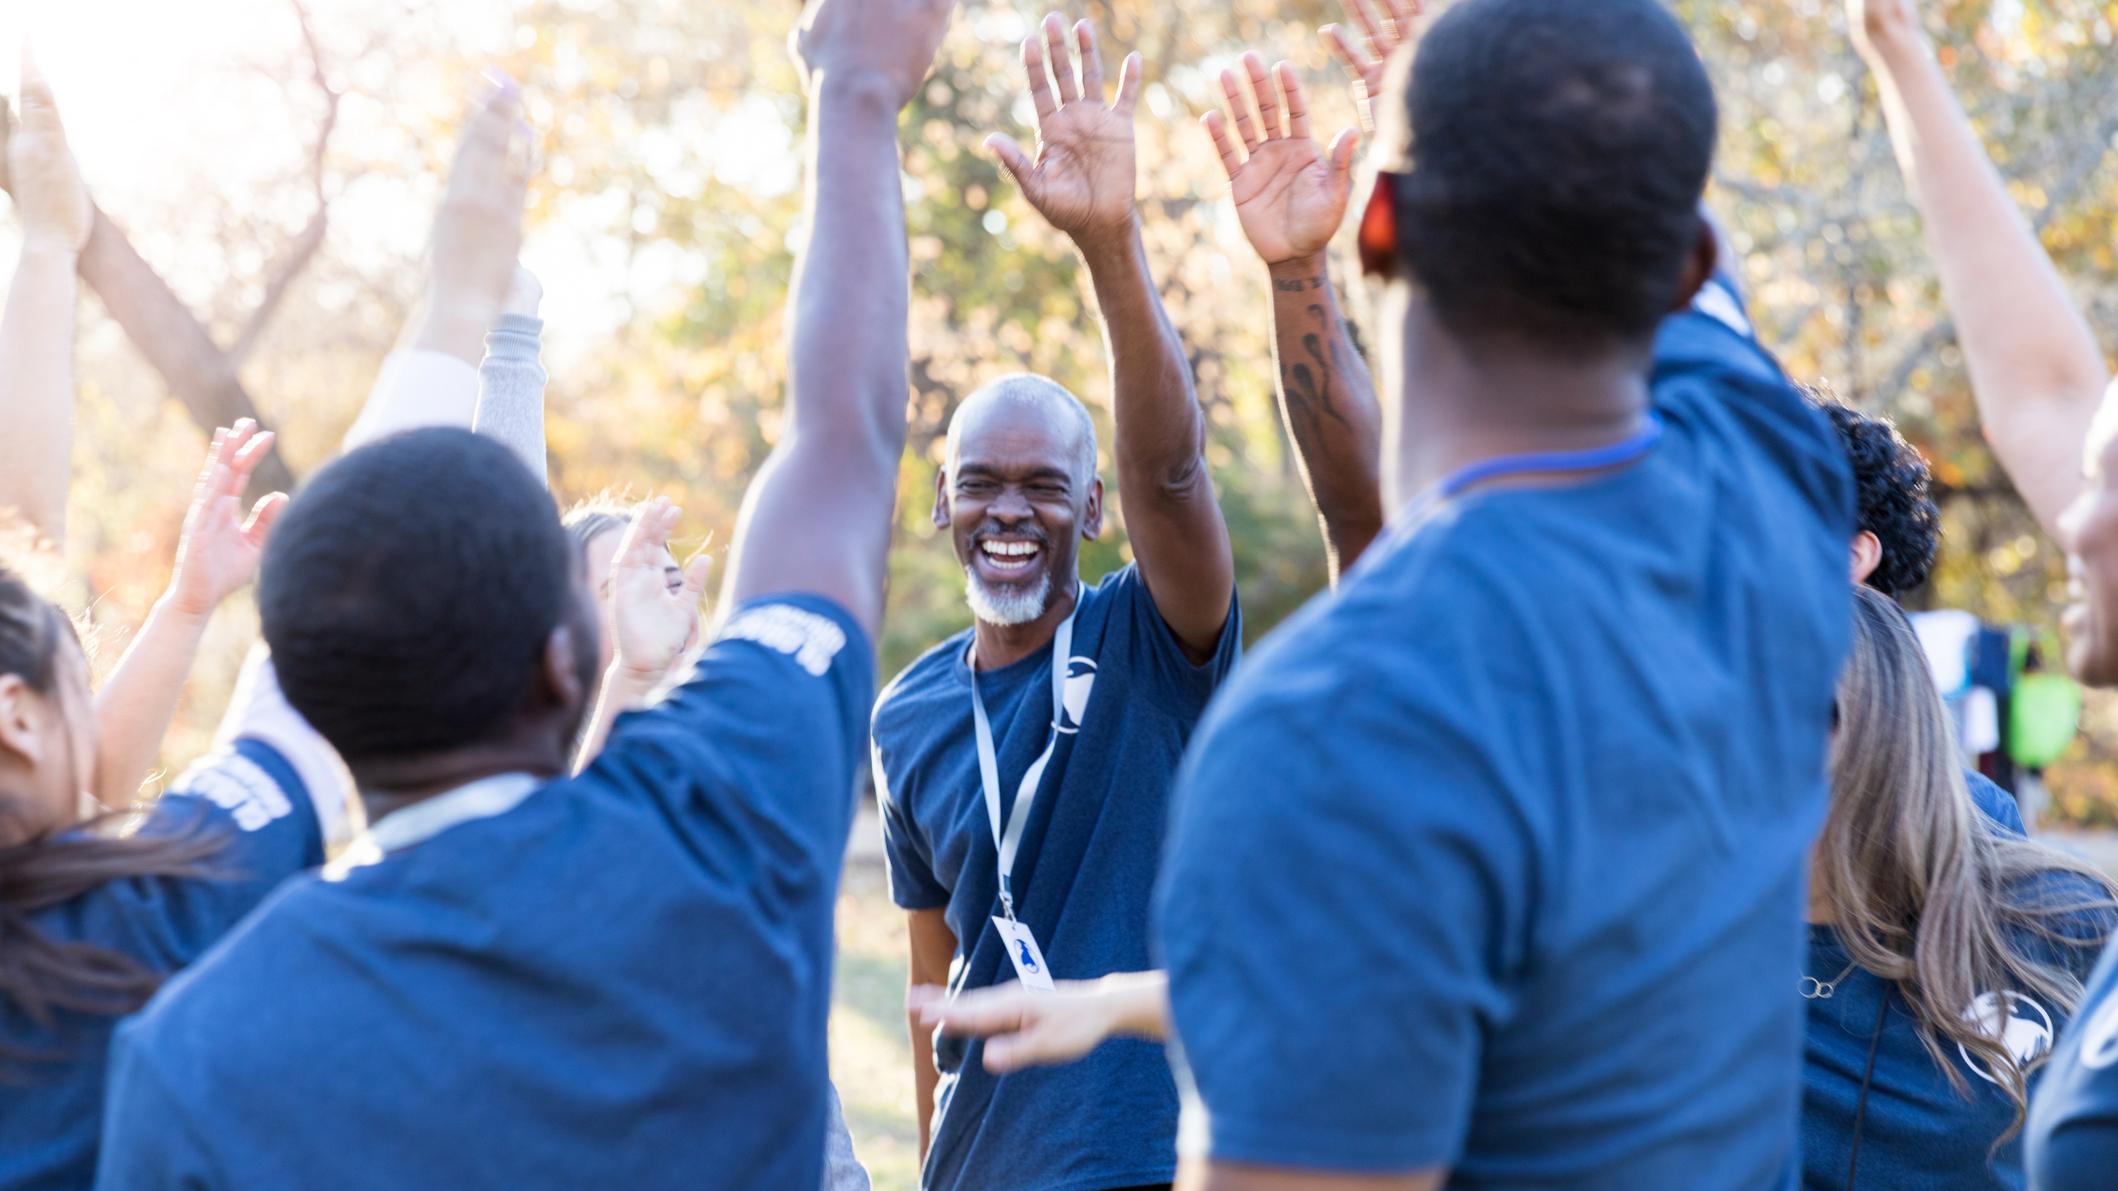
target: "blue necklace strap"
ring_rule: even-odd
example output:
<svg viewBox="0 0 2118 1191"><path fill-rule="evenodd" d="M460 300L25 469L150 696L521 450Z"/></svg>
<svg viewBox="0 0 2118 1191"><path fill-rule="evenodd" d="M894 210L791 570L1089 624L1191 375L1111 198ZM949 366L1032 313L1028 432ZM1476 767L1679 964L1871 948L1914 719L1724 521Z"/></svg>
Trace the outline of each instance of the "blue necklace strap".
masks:
<svg viewBox="0 0 2118 1191"><path fill-rule="evenodd" d="M1647 453L1659 440L1664 431L1660 418L1651 412L1646 415L1646 423L1639 431L1618 442L1584 450L1539 452L1501 456L1469 465L1446 477L1433 491L1437 499L1452 498L1473 485L1499 477L1534 473L1594 471L1633 461Z"/></svg>

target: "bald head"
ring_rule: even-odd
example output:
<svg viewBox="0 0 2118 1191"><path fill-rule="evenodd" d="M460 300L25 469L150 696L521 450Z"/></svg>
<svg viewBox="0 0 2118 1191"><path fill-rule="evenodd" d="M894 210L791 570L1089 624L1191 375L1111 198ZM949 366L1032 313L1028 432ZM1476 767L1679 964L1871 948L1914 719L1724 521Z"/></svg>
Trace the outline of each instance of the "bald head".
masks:
<svg viewBox="0 0 2118 1191"><path fill-rule="evenodd" d="M979 388L961 402L950 420L947 437L946 469L952 475L959 469L964 438L1001 421L1020 428L1041 418L1054 450L1062 455L1078 489L1085 491L1096 479L1097 443L1093 419L1081 401L1060 384L1044 376L1024 373L1000 377Z"/></svg>

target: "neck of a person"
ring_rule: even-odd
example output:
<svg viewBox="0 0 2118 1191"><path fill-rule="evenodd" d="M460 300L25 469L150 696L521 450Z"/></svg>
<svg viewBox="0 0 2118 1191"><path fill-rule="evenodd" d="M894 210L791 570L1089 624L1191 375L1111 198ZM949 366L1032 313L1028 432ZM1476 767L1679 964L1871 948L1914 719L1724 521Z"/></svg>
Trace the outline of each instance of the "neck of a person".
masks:
<svg viewBox="0 0 2118 1191"><path fill-rule="evenodd" d="M1073 611L1077 603L1080 586L1077 577L1070 569L1047 603L1041 614L1032 620L1012 625L993 624L981 619L974 621L973 663L977 671L990 671L1000 669L1031 655L1051 642L1059 626Z"/></svg>
<svg viewBox="0 0 2118 1191"><path fill-rule="evenodd" d="M450 750L402 758L365 761L352 769L371 825L392 814L483 779L511 773L522 773L543 781L568 772L566 741L570 736L541 721L533 725L526 722L485 741Z"/></svg>
<svg viewBox="0 0 2118 1191"><path fill-rule="evenodd" d="M1402 389L1385 407L1386 495L1394 515L1465 467L1507 456L1590 450L1615 444L1640 431L1649 406L1648 363L1644 350L1625 349L1600 352L1552 352L1519 337L1493 336L1471 342L1447 331L1423 301L1406 297L1396 373ZM1516 484L1566 476L1530 472L1507 479Z"/></svg>

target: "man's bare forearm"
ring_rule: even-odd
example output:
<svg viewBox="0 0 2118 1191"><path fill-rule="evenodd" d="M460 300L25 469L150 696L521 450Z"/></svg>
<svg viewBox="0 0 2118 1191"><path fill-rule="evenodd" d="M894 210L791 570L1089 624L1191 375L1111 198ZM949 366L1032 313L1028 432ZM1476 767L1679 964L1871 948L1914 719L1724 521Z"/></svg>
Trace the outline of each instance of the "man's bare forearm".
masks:
<svg viewBox="0 0 2118 1191"><path fill-rule="evenodd" d="M1920 211L1965 358L1980 416L2001 460L2048 532L2081 487L2081 451L2109 378L2089 325L1984 150L1942 72L1924 32L1912 26L1879 31L1865 49L1876 76L1900 165Z"/></svg>
<svg viewBox="0 0 2118 1191"><path fill-rule="evenodd" d="M1180 485L1200 471L1205 426L1196 402L1193 378L1181 343L1156 290L1139 232L1136 226L1125 236L1081 246L1101 315L1111 366L1117 436L1114 451L1122 483L1135 479L1163 488Z"/></svg>
<svg viewBox="0 0 2118 1191"><path fill-rule="evenodd" d="M0 513L11 509L53 544L63 543L74 418L74 354L78 290L76 254L63 245L32 241L24 244L0 320Z"/></svg>
<svg viewBox="0 0 2118 1191"><path fill-rule="evenodd" d="M1371 376L1340 310L1324 254L1270 265L1278 384L1282 416L1320 520L1330 556L1332 580L1336 582L1380 532L1385 518L1380 489L1380 414Z"/></svg>

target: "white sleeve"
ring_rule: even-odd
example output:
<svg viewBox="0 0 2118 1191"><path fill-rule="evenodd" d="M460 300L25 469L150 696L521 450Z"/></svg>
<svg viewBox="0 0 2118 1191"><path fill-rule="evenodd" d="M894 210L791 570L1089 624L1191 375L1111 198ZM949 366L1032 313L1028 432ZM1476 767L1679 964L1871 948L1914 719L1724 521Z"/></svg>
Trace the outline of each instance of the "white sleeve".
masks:
<svg viewBox="0 0 2118 1191"><path fill-rule="evenodd" d="M293 768L313 801L327 853L354 836L363 826L354 783L337 753L287 701L281 689L267 648L259 643L250 652L215 738L215 748L225 747L242 738L257 739L277 750Z"/></svg>
<svg viewBox="0 0 2118 1191"><path fill-rule="evenodd" d="M401 431L434 426L471 427L476 406L479 381L476 367L445 353L428 350L406 350L393 353L386 358L360 414L345 437L344 449L349 450Z"/></svg>

